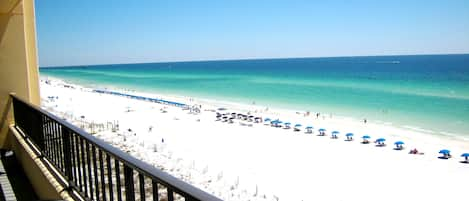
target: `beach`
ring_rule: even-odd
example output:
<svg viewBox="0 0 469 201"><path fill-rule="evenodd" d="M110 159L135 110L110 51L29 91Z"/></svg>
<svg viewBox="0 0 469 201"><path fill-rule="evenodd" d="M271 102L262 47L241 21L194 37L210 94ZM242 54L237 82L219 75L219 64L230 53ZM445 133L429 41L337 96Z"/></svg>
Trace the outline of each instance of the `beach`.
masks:
<svg viewBox="0 0 469 201"><path fill-rule="evenodd" d="M432 200L465 200L468 187L463 183L469 179L469 164L461 163L463 159L460 155L469 151L469 142L461 140L441 137L367 121L366 125L361 119L322 115L318 119L314 113L307 115L305 111L268 108L261 105L249 105L217 100L200 100L190 97L173 96L143 93L116 88L107 90L119 91L123 93L174 101L200 108L200 114L179 107L108 94L97 93L93 89L51 78L41 77L42 107L64 118L78 126L93 124L107 125L111 122L118 122L119 130L114 132L107 126L89 131L95 136L113 145L122 149L128 153L224 200ZM250 114L256 117L275 119L302 125L298 133L292 129L274 128L267 122L258 123L235 119L232 123L217 121L216 112ZM438 158L440 149L450 149L453 157L447 160ZM385 137L387 146L378 148L372 141ZM371 135L370 144L360 144L362 135ZM404 141L405 150L394 150L396 141ZM309 125L314 126L313 134L306 134L304 128ZM354 141L346 141L345 133L354 133ZM326 136L317 136L319 128L326 128ZM339 131L338 139L331 139L331 131ZM407 153L415 147L424 155Z"/></svg>

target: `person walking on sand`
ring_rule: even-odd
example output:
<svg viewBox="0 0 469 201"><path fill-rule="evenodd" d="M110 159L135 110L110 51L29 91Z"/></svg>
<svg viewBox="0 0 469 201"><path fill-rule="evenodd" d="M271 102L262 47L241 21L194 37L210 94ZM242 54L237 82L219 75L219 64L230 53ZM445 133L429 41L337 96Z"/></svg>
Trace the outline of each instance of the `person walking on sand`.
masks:
<svg viewBox="0 0 469 201"><path fill-rule="evenodd" d="M367 122L367 119L366 118L363 120L364 124L368 123Z"/></svg>

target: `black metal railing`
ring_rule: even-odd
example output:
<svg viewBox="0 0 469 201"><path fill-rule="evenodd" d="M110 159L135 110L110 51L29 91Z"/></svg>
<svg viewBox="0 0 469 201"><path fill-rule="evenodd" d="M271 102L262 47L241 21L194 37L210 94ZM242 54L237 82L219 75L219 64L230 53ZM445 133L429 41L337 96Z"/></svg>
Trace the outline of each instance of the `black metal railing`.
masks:
<svg viewBox="0 0 469 201"><path fill-rule="evenodd" d="M24 133L24 137L35 147L38 155L50 165L57 177L64 178L63 185L67 186L66 190L76 192L79 196L88 200L122 200L133 201L138 200L142 201L149 200L157 201L162 200L183 200L190 201L197 200L218 201L219 199L156 168L133 157L61 119L50 113L11 94L13 103L15 126Z"/></svg>

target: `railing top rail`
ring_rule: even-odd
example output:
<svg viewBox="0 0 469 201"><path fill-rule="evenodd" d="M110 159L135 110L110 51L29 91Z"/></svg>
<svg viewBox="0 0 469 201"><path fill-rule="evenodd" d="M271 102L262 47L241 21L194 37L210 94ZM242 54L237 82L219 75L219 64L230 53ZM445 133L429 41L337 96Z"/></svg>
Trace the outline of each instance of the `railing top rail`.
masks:
<svg viewBox="0 0 469 201"><path fill-rule="evenodd" d="M199 200L214 201L220 201L222 200L197 188L179 179L156 168L126 153L121 150L114 147L104 141L93 136L81 129L68 122L41 108L26 101L12 93L10 96L14 99L19 101L27 105L33 109L44 114L58 123L66 127L98 148L104 151L118 160L125 164L131 168L136 170L155 180L164 185L169 186L174 189L174 191L183 195L190 196Z"/></svg>

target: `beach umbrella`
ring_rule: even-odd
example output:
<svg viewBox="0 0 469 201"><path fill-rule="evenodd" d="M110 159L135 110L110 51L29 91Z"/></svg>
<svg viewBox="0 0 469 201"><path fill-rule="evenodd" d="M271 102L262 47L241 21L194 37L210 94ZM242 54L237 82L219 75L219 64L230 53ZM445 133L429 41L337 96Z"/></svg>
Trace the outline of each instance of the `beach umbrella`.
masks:
<svg viewBox="0 0 469 201"><path fill-rule="evenodd" d="M372 138L368 135L365 135L361 138L365 139L369 139Z"/></svg>
<svg viewBox="0 0 469 201"><path fill-rule="evenodd" d="M403 147L401 146L405 143L402 141L397 141L393 144L395 144L397 148L397 150L401 150Z"/></svg>
<svg viewBox="0 0 469 201"><path fill-rule="evenodd" d="M257 124L258 123L262 122L262 118L260 117L255 117L254 120Z"/></svg>
<svg viewBox="0 0 469 201"><path fill-rule="evenodd" d="M313 127L311 126L307 126L306 129L313 129Z"/></svg>
<svg viewBox="0 0 469 201"><path fill-rule="evenodd" d="M321 127L318 131L323 132L327 130L323 128L322 129Z"/></svg>
<svg viewBox="0 0 469 201"><path fill-rule="evenodd" d="M450 150L444 149L442 150L440 150L439 153L442 154L446 155L450 154Z"/></svg>
<svg viewBox="0 0 469 201"><path fill-rule="evenodd" d="M299 124L296 124L295 127L301 127L303 125Z"/></svg>
<svg viewBox="0 0 469 201"><path fill-rule="evenodd" d="M463 157L465 157L465 160L468 161L469 155L469 153L464 153L460 156Z"/></svg>
<svg viewBox="0 0 469 201"><path fill-rule="evenodd" d="M339 131L333 131L332 133L331 131L332 138L337 139L337 137L338 139L337 134L339 134Z"/></svg>
<svg viewBox="0 0 469 201"><path fill-rule="evenodd" d="M354 134L352 133L347 133L345 136L347 137L347 141L352 141L352 138Z"/></svg>
<svg viewBox="0 0 469 201"><path fill-rule="evenodd" d="M265 118L264 121L267 122L271 121L271 119L269 118Z"/></svg>
<svg viewBox="0 0 469 201"><path fill-rule="evenodd" d="M283 124L287 125L291 125L291 123L289 122L287 122Z"/></svg>
<svg viewBox="0 0 469 201"><path fill-rule="evenodd" d="M380 138L375 141L379 142L384 142L386 140L384 138Z"/></svg>

